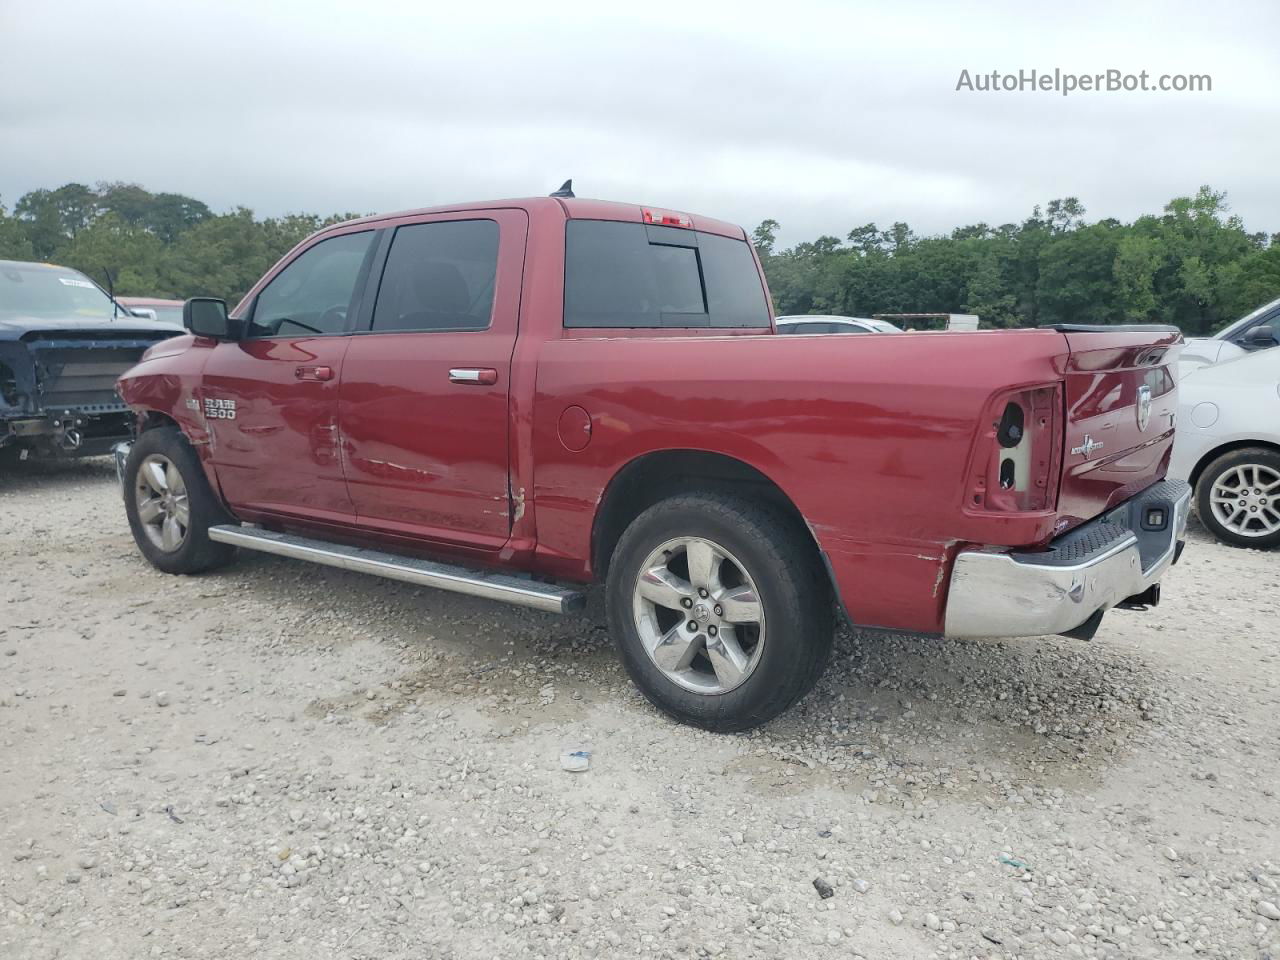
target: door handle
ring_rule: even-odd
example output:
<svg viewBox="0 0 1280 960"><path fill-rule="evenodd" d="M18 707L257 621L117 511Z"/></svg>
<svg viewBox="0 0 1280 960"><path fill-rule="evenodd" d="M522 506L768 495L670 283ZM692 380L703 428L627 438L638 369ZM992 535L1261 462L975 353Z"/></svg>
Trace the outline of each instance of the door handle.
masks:
<svg viewBox="0 0 1280 960"><path fill-rule="evenodd" d="M449 370L449 378L451 382L464 384L493 385L497 383L498 377L497 369L491 368L454 368Z"/></svg>
<svg viewBox="0 0 1280 960"><path fill-rule="evenodd" d="M330 381L333 377L333 371L331 367L327 366L300 366L295 369L295 378L299 380L322 381Z"/></svg>

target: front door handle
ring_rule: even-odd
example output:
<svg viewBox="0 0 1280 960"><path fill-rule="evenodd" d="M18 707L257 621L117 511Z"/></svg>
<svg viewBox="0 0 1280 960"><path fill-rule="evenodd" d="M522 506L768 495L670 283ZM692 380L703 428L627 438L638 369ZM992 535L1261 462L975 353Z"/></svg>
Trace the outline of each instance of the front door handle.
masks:
<svg viewBox="0 0 1280 960"><path fill-rule="evenodd" d="M498 377L497 369L491 368L454 368L449 371L449 380L455 383L485 385L493 385L497 383Z"/></svg>
<svg viewBox="0 0 1280 960"><path fill-rule="evenodd" d="M327 366L300 366L295 369L295 378L299 380L320 381L330 381L333 377L333 371L331 367Z"/></svg>

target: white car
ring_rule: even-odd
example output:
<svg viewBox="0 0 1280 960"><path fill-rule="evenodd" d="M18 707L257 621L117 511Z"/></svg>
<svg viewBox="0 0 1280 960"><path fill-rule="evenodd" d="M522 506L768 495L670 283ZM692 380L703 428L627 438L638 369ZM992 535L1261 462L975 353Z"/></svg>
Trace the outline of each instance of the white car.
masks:
<svg viewBox="0 0 1280 960"><path fill-rule="evenodd" d="M1203 524L1223 543L1263 549L1280 545L1280 350L1262 350L1227 361L1191 370L1180 379L1178 420L1168 477L1188 480L1194 486L1196 510Z"/></svg>
<svg viewBox="0 0 1280 960"><path fill-rule="evenodd" d="M789 315L775 318L776 331L780 334L814 334L899 333L903 332L900 328L886 321L869 318L817 315Z"/></svg>
<svg viewBox="0 0 1280 960"><path fill-rule="evenodd" d="M1200 366L1215 364L1243 356L1250 352L1268 349L1280 343L1280 297L1253 311L1212 337L1187 339L1186 344L1178 359L1179 378Z"/></svg>

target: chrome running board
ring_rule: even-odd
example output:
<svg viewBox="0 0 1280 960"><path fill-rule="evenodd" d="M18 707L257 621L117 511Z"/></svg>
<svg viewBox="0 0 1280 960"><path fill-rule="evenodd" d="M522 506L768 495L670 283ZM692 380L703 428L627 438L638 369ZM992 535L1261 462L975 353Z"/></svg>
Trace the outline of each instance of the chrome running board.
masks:
<svg viewBox="0 0 1280 960"><path fill-rule="evenodd" d="M209 528L209 538L214 541L253 550L405 582L514 604L554 613L567 613L583 609L586 595L581 591L506 574L485 572L447 564L244 526L220 525Z"/></svg>

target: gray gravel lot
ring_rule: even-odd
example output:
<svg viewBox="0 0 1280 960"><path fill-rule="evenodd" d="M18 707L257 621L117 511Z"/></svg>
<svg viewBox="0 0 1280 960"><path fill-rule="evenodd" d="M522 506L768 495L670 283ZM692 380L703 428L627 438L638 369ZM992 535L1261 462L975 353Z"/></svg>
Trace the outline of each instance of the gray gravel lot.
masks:
<svg viewBox="0 0 1280 960"><path fill-rule="evenodd" d="M635 694L615 660L599 612L565 619L263 556L245 556L230 569L199 578L170 578L147 567L131 543L109 464L92 462L0 474L0 958L273 957L293 958L654 957L1280 957L1280 555L1222 548L1197 531L1156 612L1110 614L1096 640L926 641L869 633L843 634L833 667L814 693L781 720L749 735L717 736L674 725ZM591 750L587 773L562 771L561 752Z"/></svg>

